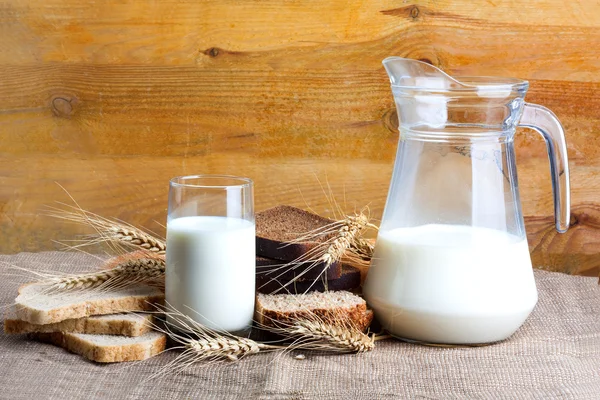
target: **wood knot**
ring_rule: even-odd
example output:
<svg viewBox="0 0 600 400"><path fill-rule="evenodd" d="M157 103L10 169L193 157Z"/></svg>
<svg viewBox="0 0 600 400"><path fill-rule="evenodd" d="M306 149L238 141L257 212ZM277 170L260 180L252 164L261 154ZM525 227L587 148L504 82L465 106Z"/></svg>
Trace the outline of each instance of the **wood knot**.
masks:
<svg viewBox="0 0 600 400"><path fill-rule="evenodd" d="M415 54L409 54L408 57L426 63L435 67L443 69L442 64L442 60L439 59L438 55L433 52L419 52Z"/></svg>
<svg viewBox="0 0 600 400"><path fill-rule="evenodd" d="M51 101L51 108L54 114L59 117L70 117L73 112L73 98L60 96L55 96Z"/></svg>
<svg viewBox="0 0 600 400"><path fill-rule="evenodd" d="M399 125L399 121L397 111L395 108L390 108L383 113L382 119L385 126L389 131L394 133L398 133Z"/></svg>
<svg viewBox="0 0 600 400"><path fill-rule="evenodd" d="M409 14L412 19L417 19L419 16L420 12L419 8L415 5L411 7L410 12Z"/></svg>
<svg viewBox="0 0 600 400"><path fill-rule="evenodd" d="M429 11L423 7L420 8L416 5L408 5L397 8L384 10L380 11L381 14L403 18L409 18L415 20L420 16L422 11L426 13Z"/></svg>
<svg viewBox="0 0 600 400"><path fill-rule="evenodd" d="M578 218L573 214L572 213L570 218L569 225L571 227L578 225L579 225L580 222Z"/></svg>
<svg viewBox="0 0 600 400"><path fill-rule="evenodd" d="M214 58L215 57L216 57L219 55L220 51L218 48L214 47L210 48L205 51L204 50L204 54Z"/></svg>

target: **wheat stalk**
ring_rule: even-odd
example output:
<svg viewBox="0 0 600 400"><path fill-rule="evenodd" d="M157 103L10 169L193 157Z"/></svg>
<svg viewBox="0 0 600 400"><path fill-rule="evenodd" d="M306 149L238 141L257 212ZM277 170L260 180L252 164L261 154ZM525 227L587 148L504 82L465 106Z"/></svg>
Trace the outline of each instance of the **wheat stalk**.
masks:
<svg viewBox="0 0 600 400"><path fill-rule="evenodd" d="M165 271L165 263L164 259L158 258L138 258L124 261L112 269L100 271L93 273L66 276L54 278L40 282L49 286L48 291L60 291L79 290L97 288L101 288L107 290L112 290L136 284L154 281L164 277Z"/></svg>

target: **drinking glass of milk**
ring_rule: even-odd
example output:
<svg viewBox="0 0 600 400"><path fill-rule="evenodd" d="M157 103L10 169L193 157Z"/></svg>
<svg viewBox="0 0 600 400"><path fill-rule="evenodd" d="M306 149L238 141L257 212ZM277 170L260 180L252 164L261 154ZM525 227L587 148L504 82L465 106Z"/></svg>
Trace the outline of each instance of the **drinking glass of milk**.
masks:
<svg viewBox="0 0 600 400"><path fill-rule="evenodd" d="M479 77L455 78L427 63L391 56L383 62L391 82L399 119L400 135L392 179L375 249L363 292L376 317L387 331L399 338L430 343L466 344L487 343L506 339L520 327L532 311L538 300L521 207L517 178L514 139L517 126L538 130L546 140L555 199L555 226L560 233L565 232L569 225L569 174L565 139L562 127L552 112L541 106L523 102L529 83L515 78Z"/></svg>
<svg viewBox="0 0 600 400"><path fill-rule="evenodd" d="M255 229L253 195L253 183L249 178L221 175L197 175L172 178L170 182L167 225L166 280L166 300L169 306L207 327L215 330L240 333L248 330L252 324L255 296ZM174 320L168 318L169 322L180 328Z"/></svg>

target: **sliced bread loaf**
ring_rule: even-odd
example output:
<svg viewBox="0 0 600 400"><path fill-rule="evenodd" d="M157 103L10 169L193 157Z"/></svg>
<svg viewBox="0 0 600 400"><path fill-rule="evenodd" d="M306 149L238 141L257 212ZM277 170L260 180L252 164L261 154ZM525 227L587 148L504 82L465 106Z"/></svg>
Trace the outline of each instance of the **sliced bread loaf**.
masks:
<svg viewBox="0 0 600 400"><path fill-rule="evenodd" d="M60 322L42 325L32 324L28 322L20 320L13 311L6 316L4 320L4 332L8 334L21 334L37 332L43 333L58 332L116 335L121 335L133 337L142 335L150 331L155 318L151 315L129 314L115 314L95 316L72 319L68 319Z"/></svg>
<svg viewBox="0 0 600 400"><path fill-rule="evenodd" d="M359 329L364 331L370 324L373 318L373 312L367 309L365 300L358 296L346 291L330 291L326 292L313 292L305 294L278 294L272 295L257 293L255 318L258 323L267 326L277 326L279 322L288 323L296 319L300 319L308 315L315 315L324 320L332 322L343 320L351 321Z"/></svg>
<svg viewBox="0 0 600 400"><path fill-rule="evenodd" d="M111 363L115 362L144 360L154 356L165 350L167 339L163 333L152 331L140 336L132 337L109 335L98 335L60 332L48 333L31 333L30 337L36 340L56 345L64 348L71 352L81 355L90 360L102 363Z"/></svg>
<svg viewBox="0 0 600 400"><path fill-rule="evenodd" d="M142 285L115 291L104 292L100 291L74 291L51 294L45 293L46 287L35 283L22 286L19 290L19 294L15 301L15 312L18 319L37 325L49 324L71 319L86 317L93 315L102 315L133 311L154 310L153 304L164 304L164 292L158 288Z"/></svg>
<svg viewBox="0 0 600 400"><path fill-rule="evenodd" d="M324 279L305 279L304 277L297 279L286 277L275 278L268 274L261 274L257 273L256 278L256 291L267 294L274 293L286 293L297 294L304 293L308 291L317 291L322 292L326 290ZM331 290L335 291L342 290L350 290L358 288L361 283L361 271L354 267L346 265L342 265L342 273L340 278L327 280L327 290ZM275 273L273 276L277 276Z"/></svg>
<svg viewBox="0 0 600 400"><path fill-rule="evenodd" d="M294 242L310 232L324 227L334 222L333 221L294 207L282 205L260 212L256 214L256 254L262 257L285 261L293 261L299 259L305 260L306 253L333 237L333 235L316 236L310 240ZM341 274L341 262L337 262L329 266L328 279L340 278Z"/></svg>

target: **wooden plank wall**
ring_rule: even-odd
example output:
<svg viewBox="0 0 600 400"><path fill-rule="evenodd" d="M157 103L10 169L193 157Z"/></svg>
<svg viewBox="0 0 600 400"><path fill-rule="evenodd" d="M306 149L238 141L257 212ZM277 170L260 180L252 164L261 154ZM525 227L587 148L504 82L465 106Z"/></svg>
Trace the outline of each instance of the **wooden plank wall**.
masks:
<svg viewBox="0 0 600 400"><path fill-rule="evenodd" d="M572 175L572 228L565 236L554 233L551 187L544 143L536 133L525 131L518 133L518 164L522 199L534 264L571 273L598 274L600 263L600 5L595 1L532 0L344 1L207 0L82 2L75 0L10 0L0 3L0 211L0 252L38 251L57 247L51 240L69 239L82 230L41 216L42 206L69 199L56 183L65 187L84 209L160 231L165 218L169 177L202 172L247 175L256 181L256 205L259 210L280 203L311 207L322 214L330 209L319 183L327 181L336 197L348 210L369 204L374 218L381 215L391 174L397 140L394 106L381 60L391 54L428 61L454 74L514 76L530 80L528 100L552 108L566 127Z"/></svg>

